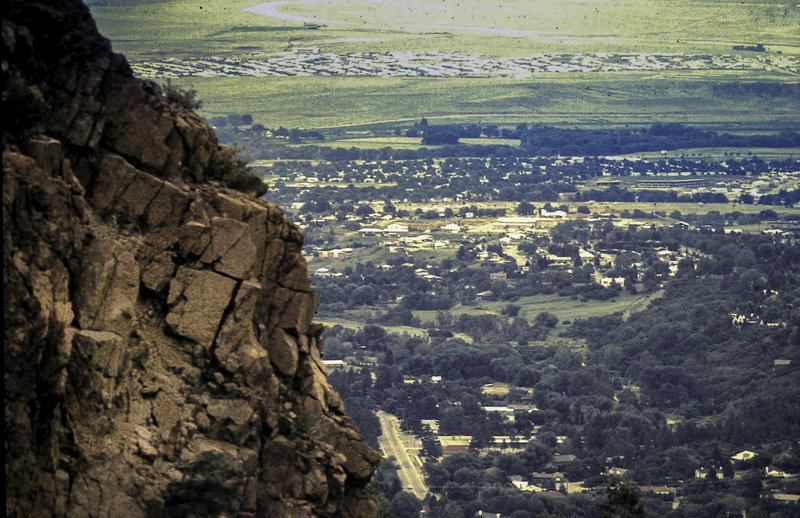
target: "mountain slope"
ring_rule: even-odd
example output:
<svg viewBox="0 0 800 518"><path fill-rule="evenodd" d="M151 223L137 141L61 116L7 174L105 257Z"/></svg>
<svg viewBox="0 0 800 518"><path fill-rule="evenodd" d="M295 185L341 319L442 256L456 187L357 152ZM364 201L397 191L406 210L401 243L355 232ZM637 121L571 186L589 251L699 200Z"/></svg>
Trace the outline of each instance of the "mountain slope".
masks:
<svg viewBox="0 0 800 518"><path fill-rule="evenodd" d="M312 323L317 303L300 250L303 237L277 206L225 186L232 185L259 192L200 117L165 98L156 84L134 79L127 64L97 32L88 10L78 1L51 3L13 0L3 5L3 212L6 495L7 516L155 517L160 516L375 516L375 506L366 487L379 460L346 415L341 400L325 381L320 326Z"/></svg>

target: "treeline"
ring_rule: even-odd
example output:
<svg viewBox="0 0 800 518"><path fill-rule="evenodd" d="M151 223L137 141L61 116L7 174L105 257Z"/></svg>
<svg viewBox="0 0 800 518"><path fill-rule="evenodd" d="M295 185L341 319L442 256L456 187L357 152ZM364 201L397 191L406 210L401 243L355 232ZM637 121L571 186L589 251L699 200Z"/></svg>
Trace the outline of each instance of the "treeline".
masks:
<svg viewBox="0 0 800 518"><path fill-rule="evenodd" d="M574 201L625 202L632 202L655 203L659 202L688 203L729 203L730 201L725 194L710 192L688 193L679 193L675 191L663 190L651 190L647 189L632 191L614 186L604 189L579 190L575 195ZM800 202L800 188L789 191L782 189L779 193L764 195L759 198L757 203L763 205L778 205L791 206ZM739 202L750 204L755 203L754 195L745 194L740 197Z"/></svg>
<svg viewBox="0 0 800 518"><path fill-rule="evenodd" d="M422 143L428 145L453 145L458 143L460 138L497 137L520 140L520 150L529 155L595 156L700 147L763 147L786 148L800 146L800 132L786 131L769 135L735 135L697 128L676 123L654 124L644 130L616 129L569 129L537 124L530 126L521 123L515 128L498 130L496 126L464 125L431 125L424 119L405 133L410 136L422 136Z"/></svg>
<svg viewBox="0 0 800 518"><path fill-rule="evenodd" d="M264 146L248 144L248 148L254 148L253 156L258 159L308 159L332 161L347 160L411 160L435 158L562 156L604 156L700 147L762 147L783 148L800 147L800 133L785 132L777 136L768 135L754 136L732 136L731 140L720 137L703 141L681 141L669 143L668 137L648 138L640 144L623 146L616 144L619 138L607 136L599 140L592 140L592 136L575 136L578 140L570 142L568 133L555 138L537 139L523 147L511 146L504 144L472 144L454 143L451 138L436 145L430 140L422 141L423 147L416 149L397 149L387 146L380 149L332 147L314 145L286 146L275 144ZM428 148L424 145L437 146Z"/></svg>
<svg viewBox="0 0 800 518"><path fill-rule="evenodd" d="M498 130L497 125L430 125L425 118L405 132L407 136L421 136L423 145L455 145L462 138L497 137L520 140L520 149L531 155L599 156L603 155L702 147L768 147L783 148L800 146L800 133L789 131L768 135L735 135L697 128L677 123L657 123L643 130L620 129L569 129L537 124L533 125L519 124L514 129L506 128Z"/></svg>
<svg viewBox="0 0 800 518"><path fill-rule="evenodd" d="M521 139L521 148L533 155L597 156L612 154L624 154L640 152L705 147L763 147L786 148L800 146L800 132L788 131L770 135L743 135L721 134L715 131L702 129L675 123L653 124L648 130L608 129L570 129L539 125L528 127L524 125L519 126L513 137Z"/></svg>
<svg viewBox="0 0 800 518"><path fill-rule="evenodd" d="M792 206L800 203L800 189L796 189L788 191L782 188L778 193L764 195L759 198L758 203L768 205L775 205Z"/></svg>
<svg viewBox="0 0 800 518"><path fill-rule="evenodd" d="M423 119L404 131L406 136L421 137L422 148L416 149L394 149L389 146L380 149L346 148L311 145L283 145L273 138L287 138L293 144L311 141L322 142L326 138L322 131L296 128L267 128L260 124L254 124L251 114L231 114L225 117L214 117L209 120L215 127L220 141L226 144L237 143L243 145L258 159L313 159L330 161L351 160L407 160L458 157L601 156L705 147L750 148L754 147L783 148L800 147L800 134L796 131L783 131L775 134L737 135L698 128L677 123L653 124L648 128L637 129L619 128L580 129L521 123L514 128L499 128L495 125L461 124L434 125ZM469 145L459 142L465 138L498 138L521 141L518 146L501 144Z"/></svg>
<svg viewBox="0 0 800 518"><path fill-rule="evenodd" d="M601 190L593 189L578 191L575 196L575 201L622 202L673 202L696 203L726 203L730 201L727 196L721 193L704 192L696 193L679 193L675 191L649 190L631 191L614 186Z"/></svg>
<svg viewBox="0 0 800 518"><path fill-rule="evenodd" d="M214 126L219 139L223 144L229 144L242 137L264 137L268 135L273 137L286 138L293 142L299 142L304 139L320 141L324 141L325 137L321 132L314 130L306 130L298 128L288 129L282 126L275 128L268 128L258 123L254 124L251 114L230 114L225 117L218 116L210 119L210 124Z"/></svg>
<svg viewBox="0 0 800 518"><path fill-rule="evenodd" d="M564 129L537 125L520 132L521 148L532 155L598 156L704 147L764 147L787 148L800 146L800 133L788 131L773 135L742 135L720 134L714 131L690 127L678 124L652 125L649 131L601 129Z"/></svg>
<svg viewBox="0 0 800 518"><path fill-rule="evenodd" d="M410 128L406 130L405 135L411 137L422 137L423 139L444 140L450 141L445 143L456 143L459 138L478 138L482 137L493 138L517 138L512 136L513 130L509 129L499 129L497 125L481 125L477 124L455 125L431 125L424 117L421 121L414 123Z"/></svg>

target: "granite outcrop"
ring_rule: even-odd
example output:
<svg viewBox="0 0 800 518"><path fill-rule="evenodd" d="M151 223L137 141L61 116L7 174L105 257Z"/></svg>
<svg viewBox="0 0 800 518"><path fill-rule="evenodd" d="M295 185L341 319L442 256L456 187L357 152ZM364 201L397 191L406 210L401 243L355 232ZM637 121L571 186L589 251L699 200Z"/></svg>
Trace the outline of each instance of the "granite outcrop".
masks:
<svg viewBox="0 0 800 518"><path fill-rule="evenodd" d="M195 113L167 100L157 84L133 78L128 63L98 34L88 9L80 1L49 2L11 0L3 4L3 106L13 107L3 126L3 208L6 515L14 517L45 516L145 518L164 516L374 517L376 510L368 485L380 459L346 415L341 399L326 381L321 326L312 322L318 303L301 251L303 236L278 206L226 186L214 169L225 154L208 124Z"/></svg>

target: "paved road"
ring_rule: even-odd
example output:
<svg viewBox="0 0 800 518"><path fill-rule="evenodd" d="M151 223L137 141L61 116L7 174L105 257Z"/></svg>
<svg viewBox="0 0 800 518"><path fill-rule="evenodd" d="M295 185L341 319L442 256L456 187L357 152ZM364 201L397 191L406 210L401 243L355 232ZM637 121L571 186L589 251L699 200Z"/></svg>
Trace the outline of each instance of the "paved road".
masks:
<svg viewBox="0 0 800 518"><path fill-rule="evenodd" d="M411 492L419 499L423 499L428 491L424 482L424 478L419 461L415 462L402 442L399 422L396 417L380 410L377 414L381 424L382 434L379 438L379 443L386 457L394 457L399 467L398 474L404 490Z"/></svg>

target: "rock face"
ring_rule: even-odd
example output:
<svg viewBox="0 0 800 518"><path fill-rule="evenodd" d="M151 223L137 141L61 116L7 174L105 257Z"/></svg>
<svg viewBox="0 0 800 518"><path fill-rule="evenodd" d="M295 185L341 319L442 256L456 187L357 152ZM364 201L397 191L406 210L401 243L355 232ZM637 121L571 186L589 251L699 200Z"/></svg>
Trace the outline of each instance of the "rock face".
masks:
<svg viewBox="0 0 800 518"><path fill-rule="evenodd" d="M327 383L322 359L321 326L311 323L318 303L300 252L303 237L277 206L214 183L214 157L220 150L212 130L195 114L166 100L157 85L133 78L127 64L97 32L87 8L77 0L45 1L7 0L3 7L3 103L4 107L3 206L6 515L12 517L46 516L147 518L160 516L371 517L377 512L367 486L379 460L346 415L340 398Z"/></svg>

